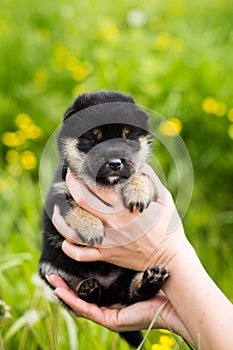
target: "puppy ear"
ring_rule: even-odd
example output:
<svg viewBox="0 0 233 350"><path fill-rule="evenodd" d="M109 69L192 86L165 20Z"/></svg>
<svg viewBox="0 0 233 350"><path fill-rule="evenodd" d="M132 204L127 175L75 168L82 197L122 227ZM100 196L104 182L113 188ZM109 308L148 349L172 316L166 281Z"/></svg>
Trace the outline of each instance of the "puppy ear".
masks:
<svg viewBox="0 0 233 350"><path fill-rule="evenodd" d="M72 104L72 106L68 108L66 112L64 114L64 120L65 120L78 111L77 110Z"/></svg>

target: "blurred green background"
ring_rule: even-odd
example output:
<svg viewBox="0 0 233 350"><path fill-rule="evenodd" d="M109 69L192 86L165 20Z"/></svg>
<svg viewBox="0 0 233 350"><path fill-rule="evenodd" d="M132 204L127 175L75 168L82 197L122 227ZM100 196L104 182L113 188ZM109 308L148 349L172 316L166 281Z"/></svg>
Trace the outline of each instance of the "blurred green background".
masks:
<svg viewBox="0 0 233 350"><path fill-rule="evenodd" d="M199 1L177 0L152 1L120 0L115 3L102 0L76 1L72 0L34 1L1 0L0 37L0 146L1 152L0 189L1 193L0 244L0 323L0 349L122 349L128 349L127 345L111 332L84 320L75 320L51 298L37 276L37 266L41 239L40 216L42 201L40 194L38 169L43 150L50 135L60 123L64 111L78 94L87 91L103 89L113 89L132 94L139 104L157 111L166 117L183 139L191 156L194 173L194 184L192 200L184 220L185 230L208 272L228 297L232 300L233 260L232 252L233 244L232 226L233 222L233 183L232 179L233 159L233 98L232 94L233 30L232 24L233 10L231 0ZM152 331L147 339L145 349L178 349L178 345L173 343L170 336L159 331ZM154 149L168 179L171 171L169 160L162 149ZM161 131L170 138L175 137L167 125ZM169 189L171 193L175 191L171 182Z"/></svg>

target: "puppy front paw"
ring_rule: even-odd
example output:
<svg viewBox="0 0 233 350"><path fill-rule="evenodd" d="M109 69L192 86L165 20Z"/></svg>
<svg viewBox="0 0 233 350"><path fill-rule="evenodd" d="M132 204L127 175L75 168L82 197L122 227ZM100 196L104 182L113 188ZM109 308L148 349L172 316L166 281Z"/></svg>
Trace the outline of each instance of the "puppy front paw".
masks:
<svg viewBox="0 0 233 350"><path fill-rule="evenodd" d="M122 191L123 203L125 207L127 207L132 213L135 209L141 212L148 207L151 201L154 200L155 196L155 192L154 187L151 181L147 176L143 175L138 175L140 176L135 177L132 181L125 186Z"/></svg>
<svg viewBox="0 0 233 350"><path fill-rule="evenodd" d="M66 214L65 219L67 223L73 231L75 231L82 242L90 246L92 246L97 243L97 244L101 244L104 238L105 234L104 227L102 221L97 218L96 217L77 206L73 208Z"/></svg>

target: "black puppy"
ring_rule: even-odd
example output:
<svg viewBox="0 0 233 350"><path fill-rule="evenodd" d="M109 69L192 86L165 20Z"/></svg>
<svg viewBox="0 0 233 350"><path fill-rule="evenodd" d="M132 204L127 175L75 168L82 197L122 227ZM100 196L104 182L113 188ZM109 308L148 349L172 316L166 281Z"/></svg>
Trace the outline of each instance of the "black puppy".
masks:
<svg viewBox="0 0 233 350"><path fill-rule="evenodd" d="M94 183L97 187L106 188L117 186L121 190L124 206L131 211L137 210L141 212L148 207L151 201L155 199L155 190L149 178L143 174L142 170L150 154L152 137L148 130L147 121L148 115L138 107L130 96L115 92L106 92L101 91L86 94L79 96L65 114L63 124L58 139L58 146L60 161L54 180L47 197L43 213L44 232L42 254L40 259L39 268L41 277L46 280L45 275L59 274L81 299L103 306L119 303L127 305L150 298L155 295L169 275L165 266L158 266L139 272L123 268L104 262L96 262L86 263L74 261L63 253L61 246L64 239L55 228L51 220L55 203L59 206L61 214L69 226L75 231L82 242L88 245L101 244L105 235L103 225L101 221L77 205L71 196L65 182L66 173L68 168L88 186ZM125 332L120 334L133 346L137 347L142 340L141 332Z"/></svg>

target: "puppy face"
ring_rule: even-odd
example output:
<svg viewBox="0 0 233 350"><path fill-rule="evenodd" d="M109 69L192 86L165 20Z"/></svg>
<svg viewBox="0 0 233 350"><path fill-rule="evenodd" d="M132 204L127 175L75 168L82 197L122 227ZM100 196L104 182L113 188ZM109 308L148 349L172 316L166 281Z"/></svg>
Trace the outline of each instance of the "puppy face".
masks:
<svg viewBox="0 0 233 350"><path fill-rule="evenodd" d="M108 186L114 185L131 178L137 175L147 161L150 154L151 144L151 136L149 132L141 128L127 124L113 123L99 126L92 129L86 132L78 138L67 138L62 141L65 146L65 157L66 163L74 174L83 180L87 183L93 181L99 185Z"/></svg>

